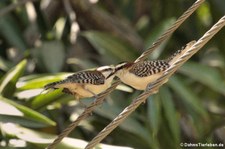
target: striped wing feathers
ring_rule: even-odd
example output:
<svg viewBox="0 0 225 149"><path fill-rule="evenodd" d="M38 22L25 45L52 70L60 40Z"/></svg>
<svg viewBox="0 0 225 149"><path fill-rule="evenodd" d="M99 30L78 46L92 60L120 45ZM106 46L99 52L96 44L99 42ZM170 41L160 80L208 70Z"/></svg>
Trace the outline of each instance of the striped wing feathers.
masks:
<svg viewBox="0 0 225 149"><path fill-rule="evenodd" d="M103 74L101 72L97 71L81 71L83 72L78 72L66 78L65 81L69 83L79 83L83 84L85 83L89 84L98 85L104 84L105 78Z"/></svg>
<svg viewBox="0 0 225 149"><path fill-rule="evenodd" d="M146 61L135 63L129 71L137 76L141 77L145 77L155 74L159 73L167 69L168 67L169 69L169 65L166 61L162 60L157 60L155 61Z"/></svg>
<svg viewBox="0 0 225 149"><path fill-rule="evenodd" d="M88 84L99 85L104 84L105 78L103 74L101 72L97 71L81 71L69 76L65 79L60 81L50 83L44 86L46 87L43 88L47 89L51 89L50 88L56 89L60 87L60 88L65 86L66 87L72 86L76 84Z"/></svg>

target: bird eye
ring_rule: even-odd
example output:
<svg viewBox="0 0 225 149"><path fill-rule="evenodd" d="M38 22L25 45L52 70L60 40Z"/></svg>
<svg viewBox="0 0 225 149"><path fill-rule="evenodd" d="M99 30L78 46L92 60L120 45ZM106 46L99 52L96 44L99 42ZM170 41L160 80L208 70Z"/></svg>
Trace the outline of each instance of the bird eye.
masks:
<svg viewBox="0 0 225 149"><path fill-rule="evenodd" d="M109 68L102 70L105 71L105 72L110 70L109 69Z"/></svg>

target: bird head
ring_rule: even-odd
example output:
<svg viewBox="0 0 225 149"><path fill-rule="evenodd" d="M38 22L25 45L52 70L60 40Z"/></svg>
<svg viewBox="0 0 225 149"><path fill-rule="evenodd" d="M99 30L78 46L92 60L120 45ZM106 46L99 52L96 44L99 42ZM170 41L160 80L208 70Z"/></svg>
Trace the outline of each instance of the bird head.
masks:
<svg viewBox="0 0 225 149"><path fill-rule="evenodd" d="M118 64L115 66L115 72L116 76L123 74L122 73L130 68L132 68L130 67L134 64L131 62L122 62Z"/></svg>
<svg viewBox="0 0 225 149"><path fill-rule="evenodd" d="M112 76L113 76L115 71L115 67L113 66L102 66L96 69L96 70L102 73L106 79L107 79Z"/></svg>

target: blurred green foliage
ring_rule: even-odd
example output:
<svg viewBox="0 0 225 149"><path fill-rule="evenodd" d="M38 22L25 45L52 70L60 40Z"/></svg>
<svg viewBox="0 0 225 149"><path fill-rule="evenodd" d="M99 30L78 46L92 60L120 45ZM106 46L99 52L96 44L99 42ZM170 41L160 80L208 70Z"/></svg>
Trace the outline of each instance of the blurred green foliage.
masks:
<svg viewBox="0 0 225 149"><path fill-rule="evenodd" d="M59 90L40 95L44 84L62 79L69 74L79 70L92 68L103 65L114 64L124 61L133 61L159 37L194 1L179 0L169 0L159 1L155 0L147 1L142 0L138 1L119 0L99 1L93 4L87 0L59 1L51 0L47 2L42 0L27 3L8 12L8 5L23 3L18 0L1 0L0 5L0 128L0 147L42 148L53 141L53 137L58 134L80 114L84 108L71 96L64 94ZM225 118L225 45L224 30L222 30L198 53L192 58L160 89L159 93L149 98L146 103L141 106L122 124L105 139L103 143L142 149L169 148L181 148L180 143L225 143ZM131 93L119 90L115 90L101 107L97 107L92 116L84 120L57 148L84 148L86 141L90 140L124 109L140 92L135 90ZM149 57L153 59L165 58L190 41L201 37L225 12L225 2L220 0L207 1L165 42ZM86 105L94 99L83 99ZM108 148L104 145L99 148Z"/></svg>

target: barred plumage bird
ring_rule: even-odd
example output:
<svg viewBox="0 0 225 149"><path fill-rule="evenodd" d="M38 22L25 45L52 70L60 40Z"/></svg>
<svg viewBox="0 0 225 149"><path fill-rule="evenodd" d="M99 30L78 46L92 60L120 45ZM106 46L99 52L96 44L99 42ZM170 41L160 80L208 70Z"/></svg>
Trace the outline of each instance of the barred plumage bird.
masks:
<svg viewBox="0 0 225 149"><path fill-rule="evenodd" d="M163 72L165 70L170 66L168 63L168 62L161 60L157 60L155 61L142 61L135 63L127 62L119 64L116 67L116 76L119 77L122 82L138 90L144 90L150 82L152 82L160 77L160 76Z"/></svg>
<svg viewBox="0 0 225 149"><path fill-rule="evenodd" d="M136 63L130 62L126 62L118 64L115 69L115 73L117 77L119 77L122 82L138 90L145 90L148 84L158 79L166 69L170 67L170 66L176 59L180 55L187 49L195 43L195 41L191 41L193 42L189 42L185 47L180 50L176 51L172 56L165 60L142 61L140 61Z"/></svg>
<svg viewBox="0 0 225 149"><path fill-rule="evenodd" d="M69 76L65 79L57 82L50 83L44 86L45 91L46 90L51 89L57 89L62 88L64 93L75 95L76 99L77 99L96 96L98 94L104 91L111 86L111 83L114 77L114 75L110 75L110 74L114 74L115 69L114 66L103 66L94 70L90 70L78 72L74 74Z"/></svg>

